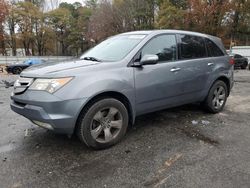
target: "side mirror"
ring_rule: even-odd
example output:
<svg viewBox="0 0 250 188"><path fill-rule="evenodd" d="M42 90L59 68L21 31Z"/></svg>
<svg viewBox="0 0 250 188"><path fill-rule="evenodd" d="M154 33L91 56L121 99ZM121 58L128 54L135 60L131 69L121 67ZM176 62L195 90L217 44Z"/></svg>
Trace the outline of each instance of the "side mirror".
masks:
<svg viewBox="0 0 250 188"><path fill-rule="evenodd" d="M156 55L145 55L141 58L140 65L152 65L157 64L158 60L159 62L159 57Z"/></svg>

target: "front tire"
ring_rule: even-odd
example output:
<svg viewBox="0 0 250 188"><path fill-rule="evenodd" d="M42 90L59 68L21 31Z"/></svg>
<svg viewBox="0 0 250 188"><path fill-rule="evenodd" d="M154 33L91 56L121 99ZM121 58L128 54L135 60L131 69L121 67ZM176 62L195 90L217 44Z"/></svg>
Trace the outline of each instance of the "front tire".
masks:
<svg viewBox="0 0 250 188"><path fill-rule="evenodd" d="M119 142L125 134L128 126L129 119L128 112L124 104L117 100L112 98L108 98L99 100L86 107L82 112L79 117L77 125L77 134L80 140L90 147L94 149L104 149L109 147Z"/></svg>
<svg viewBox="0 0 250 188"><path fill-rule="evenodd" d="M206 110L211 113L218 113L222 111L223 110L227 100L228 94L228 89L224 81L219 80L214 83L209 92L208 95L203 104Z"/></svg>
<svg viewBox="0 0 250 188"><path fill-rule="evenodd" d="M12 73L16 75L20 74L23 70L21 67L17 67L13 68L13 69Z"/></svg>

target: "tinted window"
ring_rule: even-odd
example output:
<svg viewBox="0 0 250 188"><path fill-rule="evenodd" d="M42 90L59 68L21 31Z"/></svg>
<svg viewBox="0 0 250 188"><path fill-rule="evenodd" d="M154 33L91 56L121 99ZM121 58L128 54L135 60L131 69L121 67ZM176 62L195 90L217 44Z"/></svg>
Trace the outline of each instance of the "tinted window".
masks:
<svg viewBox="0 0 250 188"><path fill-rule="evenodd" d="M176 51L177 47L176 43L176 39L175 35L162 35L158 36L149 41L146 45L142 50L141 57L142 57L145 55L158 55L159 59L159 61L171 61L176 60Z"/></svg>
<svg viewBox="0 0 250 188"><path fill-rule="evenodd" d="M208 39L205 39L207 47L208 53L209 56L211 57L224 56L224 54L220 48L212 41Z"/></svg>
<svg viewBox="0 0 250 188"><path fill-rule="evenodd" d="M194 36L188 35L179 35L180 37L180 46L179 44L180 49L180 53L179 58L182 59L190 59L206 57L206 49L204 39L201 37Z"/></svg>

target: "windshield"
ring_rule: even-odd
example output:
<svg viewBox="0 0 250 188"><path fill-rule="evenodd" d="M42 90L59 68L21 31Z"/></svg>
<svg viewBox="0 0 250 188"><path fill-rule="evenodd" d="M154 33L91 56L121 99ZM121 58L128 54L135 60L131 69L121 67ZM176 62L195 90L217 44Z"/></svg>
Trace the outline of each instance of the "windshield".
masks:
<svg viewBox="0 0 250 188"><path fill-rule="evenodd" d="M79 58L82 59L93 61L112 61L110 62L122 60L133 48L139 44L146 35L119 35L121 36L116 36L108 39L102 42L85 53Z"/></svg>

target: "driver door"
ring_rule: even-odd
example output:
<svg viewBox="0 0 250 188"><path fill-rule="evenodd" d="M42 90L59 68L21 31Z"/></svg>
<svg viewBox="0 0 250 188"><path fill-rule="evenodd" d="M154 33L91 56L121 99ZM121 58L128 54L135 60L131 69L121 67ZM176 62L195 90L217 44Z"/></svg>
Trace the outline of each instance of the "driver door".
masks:
<svg viewBox="0 0 250 188"><path fill-rule="evenodd" d="M151 55L153 54L158 55L159 59L158 63L154 65L148 65L137 68L134 68L135 74L136 99L137 115L153 111L164 108L166 105L170 106L178 102L178 99L182 93L182 81L179 76L178 71L177 53L177 49L176 34L163 34L155 37L148 42L139 53L141 58L145 55Z"/></svg>

